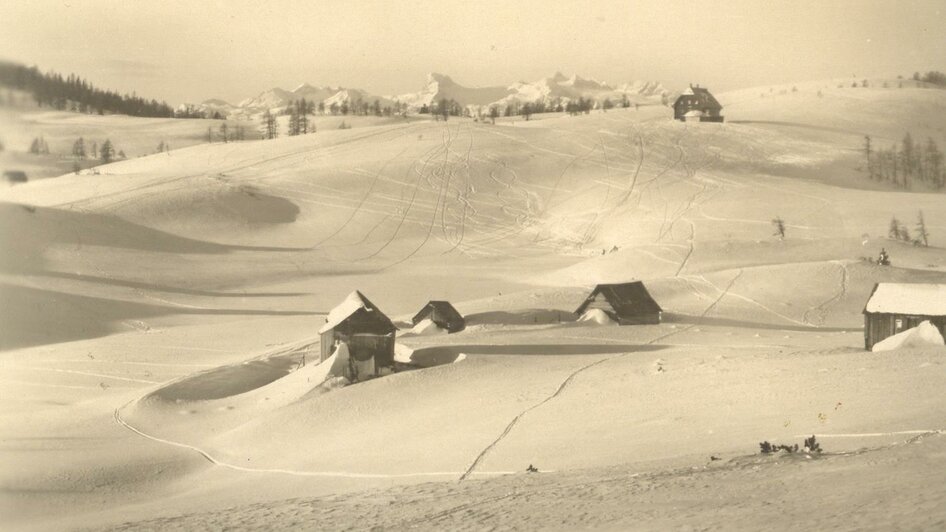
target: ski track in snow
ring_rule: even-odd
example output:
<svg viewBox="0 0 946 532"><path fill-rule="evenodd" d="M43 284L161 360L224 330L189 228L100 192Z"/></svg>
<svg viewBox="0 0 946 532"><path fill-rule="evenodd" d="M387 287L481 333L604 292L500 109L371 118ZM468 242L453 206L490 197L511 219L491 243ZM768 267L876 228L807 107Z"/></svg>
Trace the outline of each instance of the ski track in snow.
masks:
<svg viewBox="0 0 946 532"><path fill-rule="evenodd" d="M394 474L378 473L361 473L337 471L312 471L275 468L255 468L236 465L221 461L207 451L196 446L159 437L149 434L133 426L122 416L121 411L135 401L132 401L119 408L115 409L113 415L115 421L121 426L142 437L155 442L191 451L196 453L213 465L237 471L251 473L279 474L306 477L318 477L364 479L388 479L438 477L454 477L461 472L427 472ZM485 476L502 476L516 473L509 471L489 471L476 473Z"/></svg>
<svg viewBox="0 0 946 532"><path fill-rule="evenodd" d="M461 482L470 476L490 451L496 447L503 439L509 435L522 418L530 412L542 406L560 395L571 382L581 373L593 367L618 358L626 356L632 353L620 353L615 355L599 359L578 368L568 375L551 395L521 412L510 421L500 435L477 455L466 471L457 480ZM725 290L720 293L719 297L715 300L701 313L701 317L706 315L719 303L743 272L740 269L727 286ZM696 326L696 324L658 336L648 341L644 345L651 345L662 339L684 332Z"/></svg>
<svg viewBox="0 0 946 532"><path fill-rule="evenodd" d="M819 326L823 325L826 318L827 307L832 304L842 299L847 293L847 285L848 273L846 265L840 261L830 261L836 264L841 268L841 274L839 284L839 291L828 299L814 307L809 308L804 314L803 321L808 324L815 326ZM809 317L812 312L817 312L817 324L811 323Z"/></svg>
<svg viewBox="0 0 946 532"><path fill-rule="evenodd" d="M23 369L38 371L43 371L72 374L102 378L149 384L161 384L157 381L116 376L111 375L75 370L62 369L58 368L46 368L27 366L22 366Z"/></svg>
<svg viewBox="0 0 946 532"><path fill-rule="evenodd" d="M745 301L758 307L780 318L800 326L816 328L816 326L809 323L803 322L782 314L774 310L751 298L735 293L729 292L727 288L726 294L723 294ZM720 291L718 287L708 280L703 275L692 277L699 280L711 287L715 290Z"/></svg>

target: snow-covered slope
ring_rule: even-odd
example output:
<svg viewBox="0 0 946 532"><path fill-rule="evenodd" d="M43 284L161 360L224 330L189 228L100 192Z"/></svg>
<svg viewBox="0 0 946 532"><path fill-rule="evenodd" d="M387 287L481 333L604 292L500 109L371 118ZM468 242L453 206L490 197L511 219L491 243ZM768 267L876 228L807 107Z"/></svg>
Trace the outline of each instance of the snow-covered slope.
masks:
<svg viewBox="0 0 946 532"><path fill-rule="evenodd" d="M675 478L671 495L691 498L713 456L737 460L715 480L777 477L816 483L825 470L839 474L828 497L839 508L859 508L851 493L872 478L874 457L908 449L912 483L901 484L897 527L935 528L942 484L941 447L899 443L945 428L943 349L902 349L882 355L863 352L862 308L875 282L946 283L946 209L942 194L897 191L869 181L857 167L864 133L892 143L906 131L933 137L946 117L946 92L927 89L854 89L800 85L797 92L761 89L719 94L728 121L720 124L679 123L661 105L490 125L459 118L444 122L400 120L379 125L263 141L195 146L101 166L89 173L0 189L0 336L3 361L0 424L11 435L0 448L0 482L13 502L0 513L4 528L85 528L165 518L146 527L273 526L269 509L291 507L305 516L360 516L360 522L318 521L316 526L479 527L496 523L467 502L503 505L519 487L550 478L540 498L559 502L576 489L598 504L617 495L598 486L620 486L627 497L662 479ZM430 299L450 300L466 318L467 329L458 334L398 336L410 363L426 367L339 389L320 386L318 332L331 308L357 288L389 316L411 315ZM642 279L665 312L660 325L595 327L576 325L573 312L596 282ZM767 469L739 461L758 452L758 442L796 443L815 432L830 458L805 460L803 475L782 460ZM633 526L645 521L581 520L521 504L515 522L542 527ZM929 249L886 239L890 217L912 221L921 208L931 233ZM714 507L745 508L745 491L717 488ZM707 526L701 515L677 514L670 528ZM433 508L430 493L458 498L448 509ZM393 504L400 492L418 495L416 507ZM885 246L894 266L868 262ZM773 217L785 220L785 239L774 238ZM454 512L481 521L441 521ZM531 464L544 473L515 476Z"/></svg>

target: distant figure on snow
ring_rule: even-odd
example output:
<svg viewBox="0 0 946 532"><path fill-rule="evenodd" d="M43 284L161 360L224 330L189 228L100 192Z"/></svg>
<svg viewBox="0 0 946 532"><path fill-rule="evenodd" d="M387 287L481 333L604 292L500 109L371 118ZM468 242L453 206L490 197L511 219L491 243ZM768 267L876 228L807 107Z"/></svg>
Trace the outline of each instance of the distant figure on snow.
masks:
<svg viewBox="0 0 946 532"><path fill-rule="evenodd" d="M878 258L878 264L886 266L890 265L889 255L887 253L885 249L886 248L882 248Z"/></svg>

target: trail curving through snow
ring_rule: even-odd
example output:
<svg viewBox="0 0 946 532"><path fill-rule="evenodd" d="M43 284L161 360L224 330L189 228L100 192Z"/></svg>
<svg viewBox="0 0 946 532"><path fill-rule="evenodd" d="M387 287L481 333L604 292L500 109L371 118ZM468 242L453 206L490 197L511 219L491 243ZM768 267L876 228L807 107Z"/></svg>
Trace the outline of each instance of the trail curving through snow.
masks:
<svg viewBox="0 0 946 532"><path fill-rule="evenodd" d="M302 477L340 478L355 479L396 479L438 477L454 477L462 472L427 472L390 474L384 473L361 473L338 471L311 471L274 468L254 468L227 463L216 458L207 451L196 446L163 438L147 433L140 429L133 426L122 416L121 411L134 402L134 400L114 410L113 416L116 423L128 430L148 440L194 452L213 465L236 471L252 473L281 474ZM515 474L511 471L484 471L476 473L485 476L499 476Z"/></svg>

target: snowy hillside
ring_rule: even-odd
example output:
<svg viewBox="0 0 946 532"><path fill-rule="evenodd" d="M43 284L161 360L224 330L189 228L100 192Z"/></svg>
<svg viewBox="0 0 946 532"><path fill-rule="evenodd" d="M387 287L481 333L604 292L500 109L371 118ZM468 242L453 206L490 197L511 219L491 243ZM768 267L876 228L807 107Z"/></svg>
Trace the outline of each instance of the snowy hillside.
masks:
<svg viewBox="0 0 946 532"><path fill-rule="evenodd" d="M876 282L946 283L946 204L941 193L899 190L869 180L861 167L864 135L892 144L907 131L945 143L946 90L838 87L831 81L718 93L726 123L678 123L666 106L652 105L535 120L374 120L354 129L320 127L314 134L265 140L197 145L105 165L89 172L0 189L0 349L2 354L0 426L13 427L0 446L0 483L13 503L0 512L3 528L362 528L368 523L393 529L635 528L645 507L656 528L764 527L772 510L812 527L936 528L943 521L943 428L946 352L941 346L866 353L862 309ZM329 378L333 367L316 365L327 314L356 289L401 324L431 300L449 300L466 318L466 329L454 334L397 334L400 372L351 386ZM599 314L573 315L594 284L641 279L664 313L660 325L612 326ZM615 88L575 77L555 76L501 95L620 91L654 97L663 89L648 83ZM759 442L798 443L815 433L826 452L813 458L759 455ZM929 232L929 248L887 238L893 216L912 227L922 209ZM879 489L899 510L883 513L874 501ZM870 262L885 247L893 266ZM785 485L804 486L804 495L784 494ZM785 238L775 236L774 218L783 219Z"/></svg>

